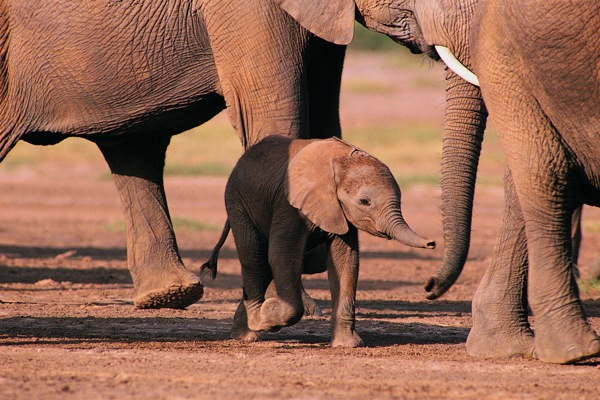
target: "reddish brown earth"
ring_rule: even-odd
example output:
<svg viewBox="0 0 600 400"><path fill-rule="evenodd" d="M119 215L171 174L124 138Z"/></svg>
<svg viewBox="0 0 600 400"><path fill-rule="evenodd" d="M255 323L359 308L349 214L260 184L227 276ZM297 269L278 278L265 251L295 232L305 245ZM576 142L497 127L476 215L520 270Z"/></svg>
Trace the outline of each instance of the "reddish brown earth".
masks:
<svg viewBox="0 0 600 400"><path fill-rule="evenodd" d="M233 313L241 294L239 266L231 237L223 250L216 282L206 280L205 298L185 310L136 310L133 305L131 280L126 267L124 232L104 226L123 218L113 182L98 177L103 164L74 167L67 161L47 166L43 171L23 169L13 173L0 172L0 399L191 398L229 399L234 398L364 399L389 398L597 399L600 395L600 357L570 366L551 365L524 359L494 360L473 359L466 354L465 342L470 326L470 300L490 258L500 220L503 202L501 187L483 186L477 190L473 240L469 261L459 281L442 300L426 301L422 285L441 263L442 245L433 251L412 249L365 235L361 236L361 270L358 294L357 327L367 346L356 349L329 349L330 298L325 274L306 278L306 290L322 304L326 315L302 319L296 326L265 336L262 342L247 344L227 339ZM220 225L225 219L222 196L226 178L170 177L166 181L172 214ZM438 189L422 184L403 189L403 205L406 218L416 231L442 244ZM220 231L182 231L177 234L185 263L197 271L218 239ZM441 121L443 90L434 87L417 99L413 97L402 109L424 105L434 109L433 121ZM600 332L600 291L581 292L591 325ZM581 258L583 278L590 274L586 267L594 257L600 233L586 233ZM361 117L348 110L354 99L344 98L344 122ZM588 209L585 221L600 221L600 211ZM406 117L397 113L389 119Z"/></svg>

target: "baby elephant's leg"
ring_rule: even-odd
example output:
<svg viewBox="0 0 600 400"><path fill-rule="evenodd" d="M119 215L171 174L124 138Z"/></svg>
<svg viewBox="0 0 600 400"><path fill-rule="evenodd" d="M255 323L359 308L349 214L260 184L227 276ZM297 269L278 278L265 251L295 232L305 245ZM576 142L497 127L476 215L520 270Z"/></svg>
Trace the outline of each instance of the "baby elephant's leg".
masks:
<svg viewBox="0 0 600 400"><path fill-rule="evenodd" d="M276 290L276 295L266 299L260 308L260 322L253 318L247 302L245 302L248 315L248 325L250 329L255 330L276 331L283 327L292 325L299 321L304 313L302 298L302 291L301 276L303 265L304 246L299 244L305 244L308 234L301 220L290 218L284 223L277 224L285 229L276 229L272 226L268 252L268 260L272 272ZM293 210L296 216L298 211ZM272 225L277 225L274 221Z"/></svg>
<svg viewBox="0 0 600 400"><path fill-rule="evenodd" d="M356 290L358 275L358 239L356 228L351 228L351 232L344 236L343 240L338 237L334 238L331 244L331 251L330 264L328 267L328 275L333 304L332 307L332 332L331 347L356 347L363 344L362 340L355 330L355 306Z"/></svg>
<svg viewBox="0 0 600 400"><path fill-rule="evenodd" d="M250 330L248 327L248 320L245 306L243 299L238 305L233 320L233 325L230 334L230 338L248 342L254 342L260 340L260 333L256 331Z"/></svg>
<svg viewBox="0 0 600 400"><path fill-rule="evenodd" d="M310 250L305 253L303 268L302 274L315 274L325 272L327 268L327 246L324 243ZM310 316L322 316L323 312L321 308L315 300L305 291L304 287L302 287L302 296L305 315Z"/></svg>
<svg viewBox="0 0 600 400"><path fill-rule="evenodd" d="M301 290L302 301L304 308L304 316L323 316L323 312L321 308L318 304L306 291L303 284ZM273 297L277 295L277 293L274 282L271 282L266 292L265 298L267 299Z"/></svg>
<svg viewBox="0 0 600 400"><path fill-rule="evenodd" d="M265 292L267 287L272 280L272 274L268 262L268 252L266 244L245 212L231 206L228 210L228 215L242 269L243 297L235 313L233 326L230 336L235 339L253 341L258 339L257 329L252 329L260 325L260 310L265 298Z"/></svg>

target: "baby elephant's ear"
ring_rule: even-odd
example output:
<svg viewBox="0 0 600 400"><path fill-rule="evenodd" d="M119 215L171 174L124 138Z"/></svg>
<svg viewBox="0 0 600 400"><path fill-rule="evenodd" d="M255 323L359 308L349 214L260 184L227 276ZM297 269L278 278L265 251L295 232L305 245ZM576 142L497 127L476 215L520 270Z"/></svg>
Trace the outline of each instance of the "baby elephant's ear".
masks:
<svg viewBox="0 0 600 400"><path fill-rule="evenodd" d="M289 163L286 179L286 196L291 205L298 209L312 222L318 226L324 231L339 235L345 234L348 230L348 225L347 221L337 197L333 160L343 152L348 153L348 144L335 140L329 139L315 141L301 150Z"/></svg>

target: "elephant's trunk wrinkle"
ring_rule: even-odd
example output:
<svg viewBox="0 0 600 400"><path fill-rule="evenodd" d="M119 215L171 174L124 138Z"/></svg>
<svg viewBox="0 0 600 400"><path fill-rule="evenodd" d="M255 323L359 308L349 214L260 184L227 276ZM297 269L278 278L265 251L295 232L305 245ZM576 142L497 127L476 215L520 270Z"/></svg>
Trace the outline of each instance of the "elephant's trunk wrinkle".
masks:
<svg viewBox="0 0 600 400"><path fill-rule="evenodd" d="M442 176L441 180L442 194L443 235L445 243L443 263L439 271L426 282L427 299L435 299L449 289L459 276L466 261L469 250L473 202L478 164L487 117L487 111L481 97L479 88L468 83L447 69L447 103L442 156Z"/></svg>

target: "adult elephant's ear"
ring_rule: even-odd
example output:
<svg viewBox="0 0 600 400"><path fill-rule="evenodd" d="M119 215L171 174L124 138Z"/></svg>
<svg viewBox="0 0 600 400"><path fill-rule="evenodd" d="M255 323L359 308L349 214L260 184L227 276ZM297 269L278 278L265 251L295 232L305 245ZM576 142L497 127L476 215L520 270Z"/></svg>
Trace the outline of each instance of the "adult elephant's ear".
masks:
<svg viewBox="0 0 600 400"><path fill-rule="evenodd" d="M336 44L343 45L349 44L352 40L354 32L355 8L355 4L353 0L275 0L282 8L307 30L323 39Z"/></svg>
<svg viewBox="0 0 600 400"><path fill-rule="evenodd" d="M348 153L348 145L342 142L329 139L315 141L299 151L289 164L285 182L286 196L291 205L298 209L312 222L318 226L324 231L339 235L345 234L348 230L348 224L337 196L333 161L341 151Z"/></svg>

